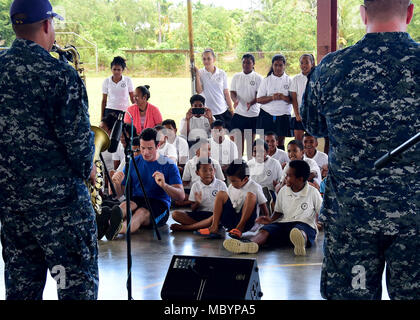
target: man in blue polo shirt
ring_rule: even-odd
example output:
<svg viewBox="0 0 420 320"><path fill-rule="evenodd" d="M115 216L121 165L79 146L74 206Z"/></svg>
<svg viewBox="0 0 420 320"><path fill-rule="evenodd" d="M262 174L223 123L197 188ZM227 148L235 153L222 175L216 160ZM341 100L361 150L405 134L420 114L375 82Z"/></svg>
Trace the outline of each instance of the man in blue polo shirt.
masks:
<svg viewBox="0 0 420 320"><path fill-rule="evenodd" d="M161 226L165 224L169 217L171 198L175 200L183 200L185 196L179 171L175 162L167 157L159 155L157 147L158 143L157 138L157 131L151 127L142 131L140 138L140 150L141 154L134 159L139 169L146 194L149 200L157 226ZM136 231L142 226L151 226L152 224L150 212L145 200L133 163L130 163L129 173L132 189L130 206L133 214L130 228L132 233ZM105 222L107 229L105 234L108 240L112 240L116 238L118 234L125 234L127 231L127 225L124 220L126 215L126 201L119 206L115 206L112 210L108 226ZM126 171L122 172L116 172L112 178L117 193L119 197L124 194L126 181ZM103 224L97 226L103 228Z"/></svg>

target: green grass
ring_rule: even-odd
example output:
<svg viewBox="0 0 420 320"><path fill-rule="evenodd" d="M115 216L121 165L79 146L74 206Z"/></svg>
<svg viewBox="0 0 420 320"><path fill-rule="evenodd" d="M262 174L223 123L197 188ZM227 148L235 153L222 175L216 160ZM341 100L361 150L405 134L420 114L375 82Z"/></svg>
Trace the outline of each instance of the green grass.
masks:
<svg viewBox="0 0 420 320"><path fill-rule="evenodd" d="M191 96L191 82L190 78L132 78L134 87L142 85L150 85L151 99L150 97L149 102L159 108L162 114L163 119L173 119L179 127L181 119L186 116L185 115L190 106L189 104L189 100ZM89 109L91 124L94 125L99 125L100 121L100 117L102 96L102 83L106 77L87 77L86 85L89 99Z"/></svg>

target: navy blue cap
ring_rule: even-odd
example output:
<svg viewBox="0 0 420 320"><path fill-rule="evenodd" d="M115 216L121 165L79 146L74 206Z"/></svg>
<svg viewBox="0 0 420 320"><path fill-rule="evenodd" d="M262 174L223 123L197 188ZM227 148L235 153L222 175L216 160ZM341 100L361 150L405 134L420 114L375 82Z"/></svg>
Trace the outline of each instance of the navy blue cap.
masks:
<svg viewBox="0 0 420 320"><path fill-rule="evenodd" d="M29 24L44 20L50 18L56 18L60 20L64 20L65 19L53 11L51 3L47 0L14 0L10 8L10 15L12 23L16 25ZM20 15L18 17L14 16L18 14Z"/></svg>

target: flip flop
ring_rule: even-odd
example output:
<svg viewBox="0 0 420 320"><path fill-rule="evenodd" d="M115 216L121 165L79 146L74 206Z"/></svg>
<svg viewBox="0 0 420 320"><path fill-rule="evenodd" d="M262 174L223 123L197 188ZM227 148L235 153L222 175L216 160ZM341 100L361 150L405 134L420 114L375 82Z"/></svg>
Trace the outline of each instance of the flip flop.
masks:
<svg viewBox="0 0 420 320"><path fill-rule="evenodd" d="M235 228L229 231L229 236L232 238L237 239L241 239L242 235L242 232L239 230Z"/></svg>
<svg viewBox="0 0 420 320"><path fill-rule="evenodd" d="M207 239L220 239L222 238L221 234L217 233L211 233L208 228L203 228L205 229L200 229L193 232L193 234L203 237Z"/></svg>

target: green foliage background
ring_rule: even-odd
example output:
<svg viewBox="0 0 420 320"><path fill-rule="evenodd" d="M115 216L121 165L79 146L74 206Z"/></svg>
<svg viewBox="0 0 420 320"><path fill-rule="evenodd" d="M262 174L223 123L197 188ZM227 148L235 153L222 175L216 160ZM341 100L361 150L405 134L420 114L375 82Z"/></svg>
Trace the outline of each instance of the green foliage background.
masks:
<svg viewBox="0 0 420 320"><path fill-rule="evenodd" d="M183 54L126 54L123 49L189 49L186 1L174 3L168 0L51 0L55 10L65 17L65 23L56 23L57 41L61 46L72 44L78 48L86 68L90 71L95 70L95 50L91 43L97 44L99 68L108 74L110 60L115 56L122 55L128 59L128 67L131 74L156 77L188 76L189 58ZM288 60L288 74L295 74L299 72L298 57L307 51L316 54L316 0L260 0L258 9L247 11L237 9L233 10L203 4L199 1L193 1L193 16L194 40L197 64L201 65L200 52L205 48L212 47L218 55L218 66L230 73L241 71L240 58L245 52L253 52L257 59L256 69L265 74L268 70L272 56L276 53L283 53ZM363 0L339 0L339 48L350 46L363 37L364 28L359 17L359 6ZM14 36L9 20L9 8L12 0L0 0L0 46L10 46ZM415 40L420 41L420 0L414 0L415 8L415 16L409 28L409 32ZM158 11L158 3L160 7L160 21ZM62 34L62 32L72 32L72 34Z"/></svg>

